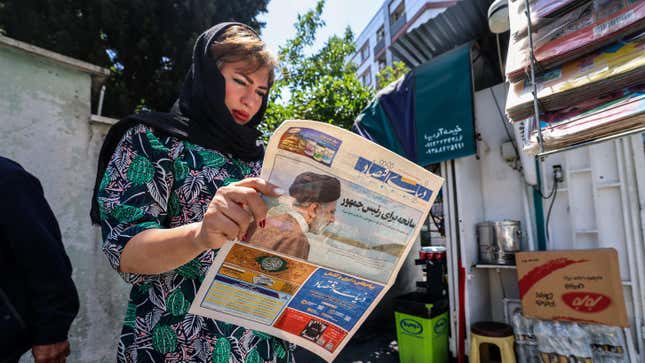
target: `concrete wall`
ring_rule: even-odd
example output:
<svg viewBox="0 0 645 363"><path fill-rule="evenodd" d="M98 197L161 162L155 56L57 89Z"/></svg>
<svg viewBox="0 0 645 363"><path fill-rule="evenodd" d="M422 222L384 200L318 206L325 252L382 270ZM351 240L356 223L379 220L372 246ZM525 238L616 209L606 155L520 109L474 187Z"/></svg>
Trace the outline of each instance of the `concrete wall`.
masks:
<svg viewBox="0 0 645 363"><path fill-rule="evenodd" d="M479 252L476 234L476 224L484 221L517 220L521 221L523 232L522 250L528 250L529 226L533 227L532 216L525 213L523 194L526 187L519 172L513 169L502 159L501 145L510 139L504 129L505 125L511 129L499 113L495 101L502 107L506 96L505 84L499 84L493 87L476 92L474 96L476 130L481 136L477 146L478 154L455 160L456 188L459 216L457 221L461 240L461 252L462 264L467 269L466 288L466 321L468 331L472 322L489 320L504 321L503 299L517 299L519 294L515 269L491 269L474 267L479 261Z"/></svg>
<svg viewBox="0 0 645 363"><path fill-rule="evenodd" d="M16 48L0 45L0 78L2 82L0 89L0 155L10 158L18 162L41 181L47 198L60 224L66 250L74 268L73 277L79 292L81 307L79 314L70 331L70 342L73 347L69 362L98 362L113 361L116 353L116 343L125 309L128 287L109 266L100 248L98 228L91 226L88 214L98 152L108 125L90 122L90 92L92 79L90 74L61 64L46 57L32 54ZM26 354L22 361L31 361L31 354Z"/></svg>

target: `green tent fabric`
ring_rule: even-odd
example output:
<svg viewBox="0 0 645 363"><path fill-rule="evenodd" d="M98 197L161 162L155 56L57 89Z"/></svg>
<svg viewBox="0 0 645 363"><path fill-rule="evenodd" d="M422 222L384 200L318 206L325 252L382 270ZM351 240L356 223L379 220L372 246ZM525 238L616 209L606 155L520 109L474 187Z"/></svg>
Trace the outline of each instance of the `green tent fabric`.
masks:
<svg viewBox="0 0 645 363"><path fill-rule="evenodd" d="M353 130L359 134L423 166L476 153L470 49L470 45L465 45L446 53L415 69L399 80L377 94L375 98L357 118Z"/></svg>

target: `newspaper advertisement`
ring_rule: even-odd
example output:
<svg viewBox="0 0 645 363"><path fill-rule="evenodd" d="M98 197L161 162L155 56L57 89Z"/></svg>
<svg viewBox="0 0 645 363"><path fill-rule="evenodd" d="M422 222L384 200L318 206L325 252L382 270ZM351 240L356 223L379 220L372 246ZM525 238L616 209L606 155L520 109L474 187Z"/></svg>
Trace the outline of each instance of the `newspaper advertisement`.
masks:
<svg viewBox="0 0 645 363"><path fill-rule="evenodd" d="M244 241L229 241L219 251L190 309L190 313L204 316L252 329L284 339L311 351L329 362L335 358L392 285L416 238L443 183L443 179L404 158L349 131L324 123L309 121L285 121L273 134L266 151L261 177L285 190L285 194L277 198L264 197L269 209L265 220L252 224Z"/></svg>

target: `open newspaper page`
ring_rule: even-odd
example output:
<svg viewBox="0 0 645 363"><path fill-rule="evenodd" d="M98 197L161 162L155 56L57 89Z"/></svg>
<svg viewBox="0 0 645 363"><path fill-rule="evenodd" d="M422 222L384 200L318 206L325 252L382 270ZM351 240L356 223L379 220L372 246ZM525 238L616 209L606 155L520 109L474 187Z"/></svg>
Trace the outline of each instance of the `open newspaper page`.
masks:
<svg viewBox="0 0 645 363"><path fill-rule="evenodd" d="M313 352L329 362L335 358L394 282L443 182L442 178L388 150L346 130L328 124L310 121L285 121L273 135L267 149L261 176L285 190L286 194L278 198L264 198L270 208L266 219L250 228L245 242L230 241L220 250L191 307L190 312L259 331L290 341Z"/></svg>

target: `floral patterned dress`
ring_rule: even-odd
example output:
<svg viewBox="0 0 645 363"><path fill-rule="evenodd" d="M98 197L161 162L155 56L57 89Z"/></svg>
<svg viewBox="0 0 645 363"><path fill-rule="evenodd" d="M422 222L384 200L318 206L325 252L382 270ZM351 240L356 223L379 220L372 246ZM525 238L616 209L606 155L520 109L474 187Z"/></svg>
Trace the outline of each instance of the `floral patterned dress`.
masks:
<svg viewBox="0 0 645 363"><path fill-rule="evenodd" d="M173 137L162 136L146 126L139 125L127 130L110 161L100 185L98 200L102 223L103 249L112 267L118 271L121 253L127 242L138 233L148 228L171 228L202 220L208 204L219 187L244 178L258 175L261 166L260 162L246 163L217 152ZM217 250L208 250L186 264L172 271L157 275L145 275L119 272L132 286L117 354L117 362L239 362L247 363L270 362L293 362L294 346L274 337L240 327L187 313L204 277L216 254Z"/></svg>

